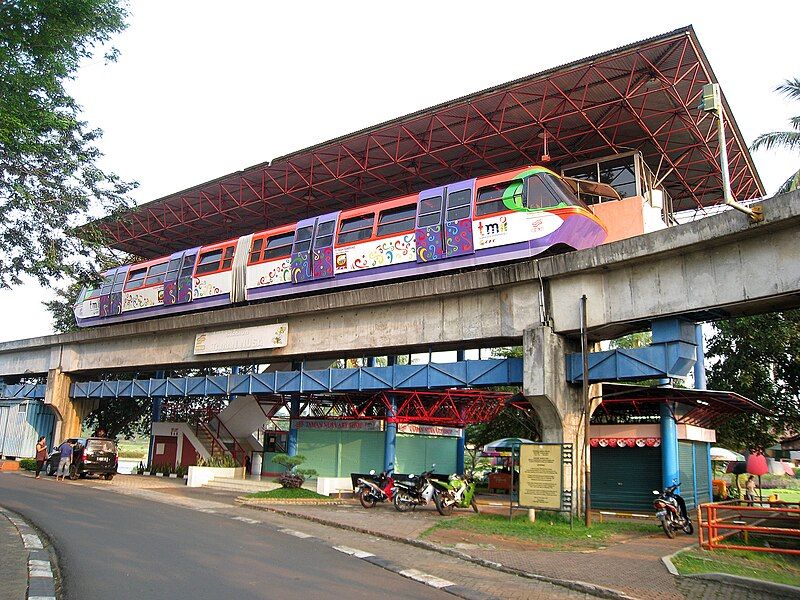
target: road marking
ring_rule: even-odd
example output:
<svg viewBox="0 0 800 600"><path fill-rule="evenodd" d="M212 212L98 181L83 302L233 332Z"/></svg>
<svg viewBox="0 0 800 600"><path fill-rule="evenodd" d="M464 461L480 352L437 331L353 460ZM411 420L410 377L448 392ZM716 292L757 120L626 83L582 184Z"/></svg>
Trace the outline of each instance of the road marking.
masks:
<svg viewBox="0 0 800 600"><path fill-rule="evenodd" d="M53 596L28 596L28 600L55 600L57 599Z"/></svg>
<svg viewBox="0 0 800 600"><path fill-rule="evenodd" d="M202 512L208 514L217 514L218 511L214 510L215 509L201 508L196 508L195 510L199 512Z"/></svg>
<svg viewBox="0 0 800 600"><path fill-rule="evenodd" d="M239 516L235 516L231 519L240 521L251 524L259 524L262 522L261 521L245 517Z"/></svg>
<svg viewBox="0 0 800 600"><path fill-rule="evenodd" d="M333 549L348 555L354 556L361 559L374 556L374 554L345 546L333 546Z"/></svg>
<svg viewBox="0 0 800 600"><path fill-rule="evenodd" d="M399 574L405 577L418 581L435 588L442 588L455 585L454 583L414 569L406 569L408 570L399 571Z"/></svg>
<svg viewBox="0 0 800 600"><path fill-rule="evenodd" d="M289 529L280 529L277 531L302 539L314 537L312 535L298 531L293 530Z"/></svg>

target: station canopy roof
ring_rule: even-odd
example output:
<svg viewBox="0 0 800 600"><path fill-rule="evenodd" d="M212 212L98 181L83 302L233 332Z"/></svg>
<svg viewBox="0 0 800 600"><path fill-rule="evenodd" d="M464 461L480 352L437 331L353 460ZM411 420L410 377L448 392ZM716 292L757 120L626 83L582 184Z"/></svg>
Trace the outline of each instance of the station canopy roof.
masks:
<svg viewBox="0 0 800 600"><path fill-rule="evenodd" d="M698 109L704 83L717 81L693 29L688 27L502 84L232 173L139 206L123 215L98 222L110 246L144 258L162 256L181 249L216 242L320 214L353 207L460 180L525 165L540 164L546 132L551 160L546 165L554 170L589 159L638 150L672 198L675 212L722 203L722 190L715 117ZM764 196L763 187L742 136L723 97L732 191L738 201Z"/></svg>
<svg viewBox="0 0 800 600"><path fill-rule="evenodd" d="M655 387L614 383L602 383L602 402L592 415L592 423L599 423L617 418L638 420L659 417L659 405L666 402L670 406L677 423L709 428L714 428L737 414L748 412L753 413L769 414L769 411L759 404L732 391L719 391L664 387Z"/></svg>

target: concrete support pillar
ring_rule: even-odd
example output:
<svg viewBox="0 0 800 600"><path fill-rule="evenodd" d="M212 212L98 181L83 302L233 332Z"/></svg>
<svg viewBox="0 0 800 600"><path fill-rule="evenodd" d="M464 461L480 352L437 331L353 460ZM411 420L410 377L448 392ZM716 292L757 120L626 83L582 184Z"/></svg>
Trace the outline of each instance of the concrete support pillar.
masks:
<svg viewBox="0 0 800 600"><path fill-rule="evenodd" d="M667 402L660 403L660 422L661 444L662 470L662 484L665 488L673 485L679 482L680 473L679 472L678 449L677 430L676 423L670 407Z"/></svg>
<svg viewBox="0 0 800 600"><path fill-rule="evenodd" d="M290 426L287 444L287 454L294 457L297 453L298 445L298 433L295 421L300 417L300 396L294 395L290 401Z"/></svg>
<svg viewBox="0 0 800 600"><path fill-rule="evenodd" d="M394 470L396 457L396 439L397 433L396 412L397 408L395 395L390 395L391 408L386 420L385 425L384 460L384 471Z"/></svg>
<svg viewBox="0 0 800 600"><path fill-rule="evenodd" d="M50 405L56 417L53 437L56 444L69 437L79 437L81 433L83 420L91 410L95 408L97 402L90 400L72 400L69 395L72 378L68 373L64 373L59 367L48 371L44 403Z"/></svg>
<svg viewBox="0 0 800 600"><path fill-rule="evenodd" d="M461 437L457 438L456 459L456 472L463 475L465 471L465 436L466 432L462 430L462 434Z"/></svg>
<svg viewBox="0 0 800 600"><path fill-rule="evenodd" d="M696 360L693 368L694 372L695 389L703 390L707 389L707 380L704 359L704 341L702 328L702 324L698 322L695 326Z"/></svg>
<svg viewBox="0 0 800 600"><path fill-rule="evenodd" d="M536 326L525 330L523 340L523 392L542 423L542 442L572 443L574 460L571 481L569 477L569 469L565 466L564 473L565 488L570 485L573 492L573 512L578 515L583 509L583 470L589 459L588 452L584 454L584 411L581 386L568 384L566 376L566 354L579 351L579 342L554 334L549 326ZM598 395L598 386L590 386L590 398Z"/></svg>

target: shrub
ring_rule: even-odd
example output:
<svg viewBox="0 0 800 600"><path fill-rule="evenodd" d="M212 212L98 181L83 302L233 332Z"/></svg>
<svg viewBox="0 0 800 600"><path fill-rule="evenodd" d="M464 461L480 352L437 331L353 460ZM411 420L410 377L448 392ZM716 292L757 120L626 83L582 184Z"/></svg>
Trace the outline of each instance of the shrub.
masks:
<svg viewBox="0 0 800 600"><path fill-rule="evenodd" d="M286 454L278 454L272 457L272 462L286 468L286 472L280 475L276 480L283 488L300 488L305 481L307 477L317 476L317 472L313 469L301 469L297 468L305 461L304 455L298 455L290 456Z"/></svg>
<svg viewBox="0 0 800 600"><path fill-rule="evenodd" d="M241 466L234 460L232 456L224 455L226 456L213 456L207 459L199 457L197 461L197 466L202 467L231 468L233 468Z"/></svg>
<svg viewBox="0 0 800 600"><path fill-rule="evenodd" d="M36 459L25 458L19 460L19 464L21 469L31 471L35 471L36 467Z"/></svg>

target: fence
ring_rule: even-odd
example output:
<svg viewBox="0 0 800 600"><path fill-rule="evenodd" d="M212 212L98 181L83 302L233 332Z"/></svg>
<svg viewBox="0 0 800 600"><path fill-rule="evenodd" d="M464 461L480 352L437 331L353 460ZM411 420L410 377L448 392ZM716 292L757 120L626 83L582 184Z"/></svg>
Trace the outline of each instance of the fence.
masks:
<svg viewBox="0 0 800 600"><path fill-rule="evenodd" d="M800 504L795 502L785 502L759 503L736 500L703 504L698 507L698 533L700 546L705 549L745 550L800 555ZM768 539L769 545L750 545L750 534L755 534ZM741 535L741 543L732 543L731 537Z"/></svg>

